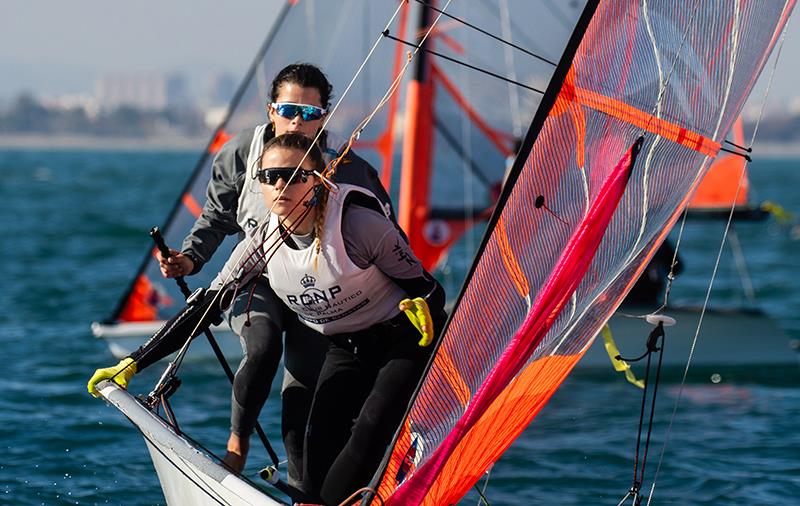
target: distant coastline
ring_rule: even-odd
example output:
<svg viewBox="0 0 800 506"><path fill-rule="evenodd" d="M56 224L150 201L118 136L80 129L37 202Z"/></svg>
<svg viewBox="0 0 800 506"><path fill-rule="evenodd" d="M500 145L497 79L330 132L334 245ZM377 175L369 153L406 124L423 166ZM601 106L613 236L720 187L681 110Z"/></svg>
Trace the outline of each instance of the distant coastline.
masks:
<svg viewBox="0 0 800 506"><path fill-rule="evenodd" d="M108 137L56 134L52 135L34 134L0 134L0 149L37 149L132 151L199 151L204 149L209 141L210 136L167 136L140 138L128 137ZM800 141L781 143L765 141L755 143L752 155L756 160L760 157L781 158L800 158Z"/></svg>
<svg viewBox="0 0 800 506"><path fill-rule="evenodd" d="M123 151L199 151L205 148L211 135L190 137L184 136L168 136L141 138L123 137L107 137L57 134L52 135L36 134L0 134L0 149L31 149L96 150Z"/></svg>

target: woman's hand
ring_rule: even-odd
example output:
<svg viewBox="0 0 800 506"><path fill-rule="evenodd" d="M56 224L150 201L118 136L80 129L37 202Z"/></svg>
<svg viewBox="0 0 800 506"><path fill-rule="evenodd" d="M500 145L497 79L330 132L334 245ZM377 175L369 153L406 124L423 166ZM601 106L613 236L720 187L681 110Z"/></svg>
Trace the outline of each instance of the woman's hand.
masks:
<svg viewBox="0 0 800 506"><path fill-rule="evenodd" d="M187 256L175 250L170 249L170 257L165 259L160 252L156 253L162 275L167 278L173 278L190 275L194 268L194 262Z"/></svg>
<svg viewBox="0 0 800 506"><path fill-rule="evenodd" d="M418 344L423 347L430 345L433 339L434 333L433 323L427 302L421 296L413 299L405 299L400 302L399 309L405 313L411 322L420 332L422 336Z"/></svg>

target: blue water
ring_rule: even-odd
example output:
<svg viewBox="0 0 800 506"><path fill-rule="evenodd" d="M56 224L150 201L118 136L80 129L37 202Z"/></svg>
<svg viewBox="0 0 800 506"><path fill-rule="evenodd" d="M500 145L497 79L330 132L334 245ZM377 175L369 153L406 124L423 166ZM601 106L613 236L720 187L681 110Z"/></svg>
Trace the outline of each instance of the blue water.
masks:
<svg viewBox="0 0 800 506"><path fill-rule="evenodd" d="M161 223L195 161L195 153L143 153L64 151L0 151L0 197L2 204L0 278L0 342L4 359L0 374L0 504L18 505L61 504L163 504L163 497L141 437L117 411L86 394L85 382L95 368L115 363L104 344L90 336L89 322L107 317L147 248L149 227ZM798 368L741 369L713 384L703 370L691 375L682 390L679 375L671 375L662 386L647 470L647 487L660 461L653 504L744 505L797 503L800 496L800 397ZM617 504L630 486L640 393L613 374L574 373L519 440L493 468L486 494L491 504ZM793 240L789 229L772 222L737 226L759 303L793 339L800 338L799 240ZM227 434L230 386L214 362L191 361L182 370L183 387L172 400L184 429L216 452L222 452ZM688 268L675 284L676 299L699 302L703 295L722 230L722 224L700 224L687 230L682 251ZM752 165L752 180L760 199L770 199L800 216L798 160L760 160ZM721 305L736 305L741 299L734 263L723 261L714 299ZM273 395L260 421L277 443L278 417ZM131 390L146 393L160 371L155 366L135 377ZM266 459L255 445L247 471L251 476ZM682 397L662 460L665 435L678 394ZM478 503L474 492L462 504Z"/></svg>

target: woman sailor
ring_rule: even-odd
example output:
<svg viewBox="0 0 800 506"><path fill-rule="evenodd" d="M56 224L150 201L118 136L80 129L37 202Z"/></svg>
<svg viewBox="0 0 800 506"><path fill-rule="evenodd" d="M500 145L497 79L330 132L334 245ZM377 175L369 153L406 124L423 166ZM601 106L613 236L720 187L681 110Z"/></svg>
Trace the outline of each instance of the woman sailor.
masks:
<svg viewBox="0 0 800 506"><path fill-rule="evenodd" d="M330 343L317 384L306 434L306 480L310 493L328 504L338 504L358 488L368 485L404 415L406 408L429 358L436 332L444 324L444 291L413 255L397 226L380 211L380 203L368 190L341 183L336 191L330 191L318 176L325 166L318 149L306 138L293 133L274 138L265 145L258 174L265 203L272 212L270 222L237 247L220 276L223 280L236 271L242 283L263 272L276 293L304 324L328 337Z"/></svg>

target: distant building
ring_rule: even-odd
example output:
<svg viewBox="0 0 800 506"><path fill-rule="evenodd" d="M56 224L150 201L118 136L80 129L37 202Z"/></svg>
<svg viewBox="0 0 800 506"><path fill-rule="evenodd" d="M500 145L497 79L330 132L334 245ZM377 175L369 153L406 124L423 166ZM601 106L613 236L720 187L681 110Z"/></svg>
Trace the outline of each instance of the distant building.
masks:
<svg viewBox="0 0 800 506"><path fill-rule="evenodd" d="M182 76L157 72L148 72L132 73L110 73L97 81L95 87L95 93L99 106L106 110L116 109L125 106L147 111L160 111L166 109L184 107L190 104L186 84Z"/></svg>

